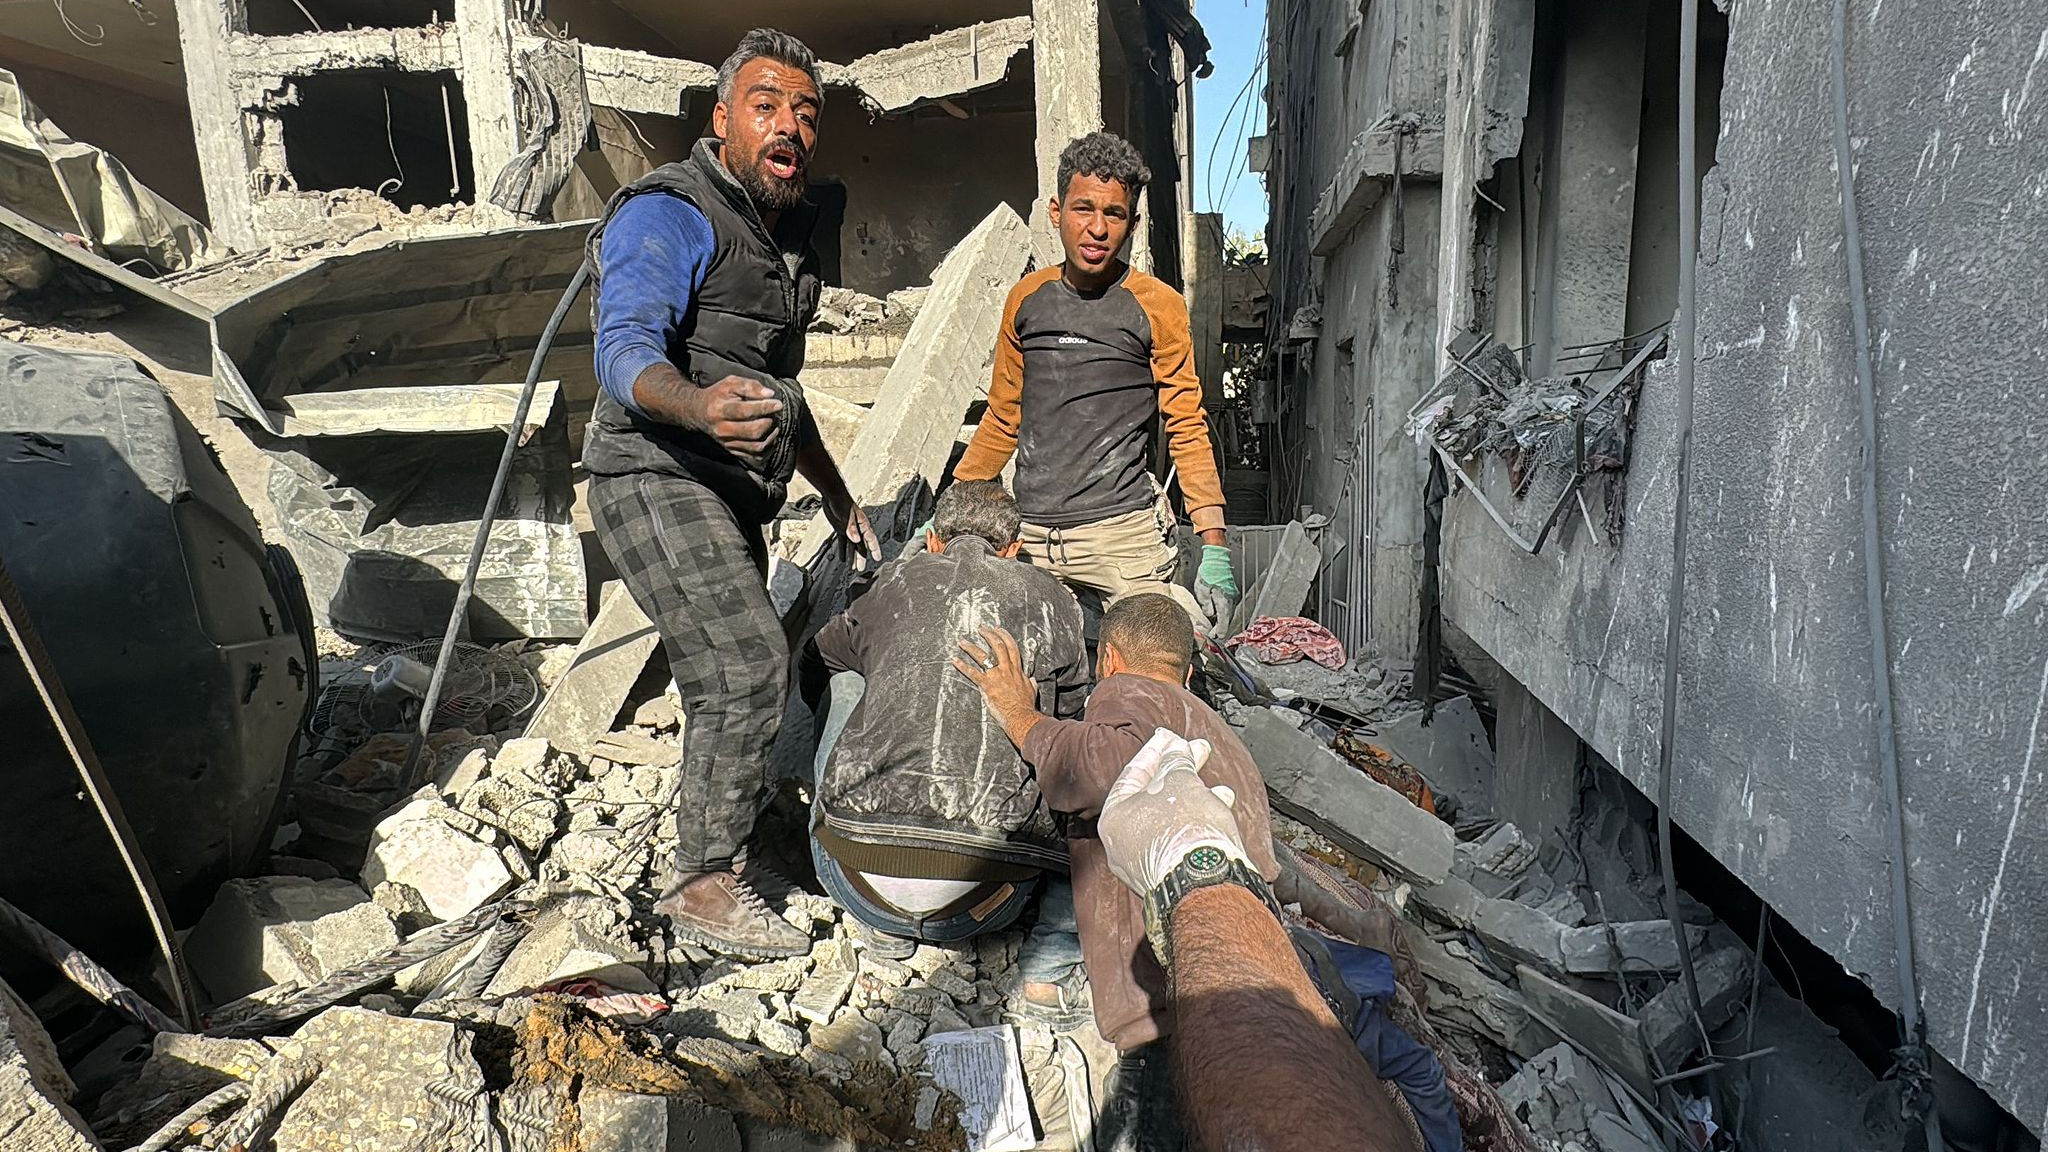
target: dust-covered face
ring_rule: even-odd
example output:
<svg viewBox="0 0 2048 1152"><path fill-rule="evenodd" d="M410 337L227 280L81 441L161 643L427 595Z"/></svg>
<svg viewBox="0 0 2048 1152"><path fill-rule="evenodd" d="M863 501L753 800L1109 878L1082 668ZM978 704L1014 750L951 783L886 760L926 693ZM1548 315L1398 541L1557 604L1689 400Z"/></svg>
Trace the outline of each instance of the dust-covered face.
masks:
<svg viewBox="0 0 2048 1152"><path fill-rule="evenodd" d="M722 161L762 212L780 212L796 207L806 190L808 165L815 148L821 102L817 88L804 71L764 56L743 63L735 75L730 103L721 102L713 110L713 133L723 142Z"/></svg>
<svg viewBox="0 0 2048 1152"><path fill-rule="evenodd" d="M1078 173L1071 177L1061 197L1048 205L1052 221L1059 234L1068 266L1087 275L1099 275L1112 267L1136 220L1134 195L1124 182Z"/></svg>

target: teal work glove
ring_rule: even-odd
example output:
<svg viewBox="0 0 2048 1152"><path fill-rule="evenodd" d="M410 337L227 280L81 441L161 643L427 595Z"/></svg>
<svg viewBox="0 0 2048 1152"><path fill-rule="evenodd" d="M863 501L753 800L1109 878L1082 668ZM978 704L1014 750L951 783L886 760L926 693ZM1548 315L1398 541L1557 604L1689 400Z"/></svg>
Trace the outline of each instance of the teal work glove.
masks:
<svg viewBox="0 0 2048 1152"><path fill-rule="evenodd" d="M1204 544L1193 592L1198 605L1211 618L1213 630L1226 630L1240 595L1228 546Z"/></svg>
<svg viewBox="0 0 2048 1152"><path fill-rule="evenodd" d="M1197 583L1217 589L1233 600L1240 595L1232 562L1232 554L1227 546L1205 544L1202 548L1202 556L1197 575Z"/></svg>

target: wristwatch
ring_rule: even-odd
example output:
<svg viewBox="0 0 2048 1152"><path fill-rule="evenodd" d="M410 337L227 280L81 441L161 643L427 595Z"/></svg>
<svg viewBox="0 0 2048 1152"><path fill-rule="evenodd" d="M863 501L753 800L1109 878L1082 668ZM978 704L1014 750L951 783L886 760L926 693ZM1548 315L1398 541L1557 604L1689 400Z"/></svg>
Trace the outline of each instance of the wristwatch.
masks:
<svg viewBox="0 0 2048 1152"><path fill-rule="evenodd" d="M1192 850L1146 894L1143 902L1147 937L1162 966L1171 969L1170 936L1167 929L1173 911L1188 894L1200 889L1222 884L1233 884L1252 891L1279 917L1280 908L1265 878L1245 862L1213 846L1205 845Z"/></svg>

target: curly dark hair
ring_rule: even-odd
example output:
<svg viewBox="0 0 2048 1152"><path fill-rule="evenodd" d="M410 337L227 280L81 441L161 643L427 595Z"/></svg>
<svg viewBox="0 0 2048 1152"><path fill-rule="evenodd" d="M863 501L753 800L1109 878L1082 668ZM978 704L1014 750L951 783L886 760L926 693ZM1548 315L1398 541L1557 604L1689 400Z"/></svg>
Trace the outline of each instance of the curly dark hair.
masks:
<svg viewBox="0 0 2048 1152"><path fill-rule="evenodd" d="M1107 181L1120 181L1128 191L1134 205L1142 190L1151 181L1151 172L1134 146L1122 138L1106 131L1097 131L1075 139L1062 150L1057 169L1059 196L1063 200L1075 175L1085 175Z"/></svg>
<svg viewBox="0 0 2048 1152"><path fill-rule="evenodd" d="M718 101L729 105L732 101L734 83L738 70L752 59L766 58L805 73L817 90L820 106L824 101L824 89L815 55L800 39L775 29L757 28L749 31L742 37L732 54L723 63L717 72L716 93Z"/></svg>

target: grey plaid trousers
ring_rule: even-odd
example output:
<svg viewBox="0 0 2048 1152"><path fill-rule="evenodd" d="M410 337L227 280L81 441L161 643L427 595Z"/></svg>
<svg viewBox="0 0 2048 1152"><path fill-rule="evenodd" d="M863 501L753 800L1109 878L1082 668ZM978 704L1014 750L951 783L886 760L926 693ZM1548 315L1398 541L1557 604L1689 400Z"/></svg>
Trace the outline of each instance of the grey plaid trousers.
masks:
<svg viewBox="0 0 2048 1152"><path fill-rule="evenodd" d="M768 772L768 757L783 718L788 686L788 643L764 586L767 555L762 525L741 522L710 488L687 478L653 473L590 477L588 498L596 535L635 600L661 633L686 716L676 813L679 869L686 873L727 868L752 834Z"/></svg>

